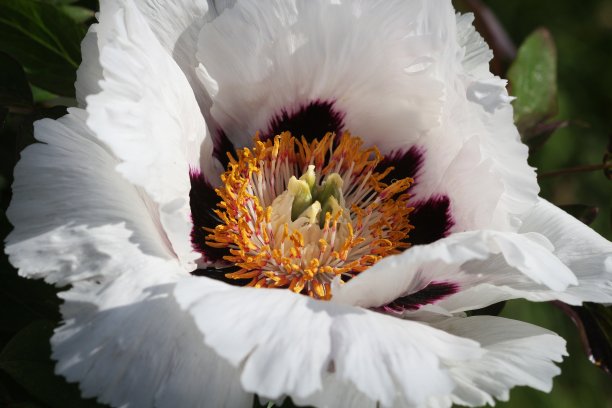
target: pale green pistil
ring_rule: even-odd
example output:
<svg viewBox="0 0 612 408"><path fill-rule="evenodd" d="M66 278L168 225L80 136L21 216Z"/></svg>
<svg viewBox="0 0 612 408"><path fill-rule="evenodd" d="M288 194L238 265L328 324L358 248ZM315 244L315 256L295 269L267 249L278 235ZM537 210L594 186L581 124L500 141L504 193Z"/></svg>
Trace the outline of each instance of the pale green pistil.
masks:
<svg viewBox="0 0 612 408"><path fill-rule="evenodd" d="M340 207L340 203L344 201L342 193L343 181L339 174L333 173L326 177L321 185L316 186L316 176L314 170L314 166L310 165L305 173L301 176L299 180L293 176L289 181L288 186L288 190L294 197L291 212L291 220L294 221L312 206L321 209L318 216L319 225L322 229L325 221L325 217L328 212L333 214Z"/></svg>

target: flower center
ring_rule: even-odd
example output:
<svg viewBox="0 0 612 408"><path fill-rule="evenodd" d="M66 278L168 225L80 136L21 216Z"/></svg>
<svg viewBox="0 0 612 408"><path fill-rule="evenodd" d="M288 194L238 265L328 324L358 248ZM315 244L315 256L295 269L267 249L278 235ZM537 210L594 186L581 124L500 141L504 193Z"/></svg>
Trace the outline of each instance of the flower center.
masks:
<svg viewBox="0 0 612 408"><path fill-rule="evenodd" d="M363 149L362 140L346 133L337 140L331 132L319 140L308 142L303 138L299 140L286 132L264 142L256 138L254 149L245 148L238 151L236 159L230 155L228 169L221 177L224 186L215 190L221 199L216 212L222 223L208 230L207 245L218 248L228 248L230 254L223 258L239 267L238 271L226 274L230 279L249 279L248 286L284 288L320 299L331 299L331 282L337 277L342 281L346 281L388 255L397 253L409 246L407 239L411 228L408 216L413 209L408 206L409 194L405 192L413 181L409 178L394 180L388 185L382 180L394 169L390 167L381 172L376 169L382 157L376 148Z"/></svg>

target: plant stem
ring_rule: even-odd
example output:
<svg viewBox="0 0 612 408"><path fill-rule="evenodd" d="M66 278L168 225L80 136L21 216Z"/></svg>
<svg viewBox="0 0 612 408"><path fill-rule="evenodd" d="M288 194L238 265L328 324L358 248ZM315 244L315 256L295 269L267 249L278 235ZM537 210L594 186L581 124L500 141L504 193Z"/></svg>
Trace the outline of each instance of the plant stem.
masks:
<svg viewBox="0 0 612 408"><path fill-rule="evenodd" d="M547 172L542 173L538 175L538 178L548 178L577 173L581 173L588 172L612 169L612 163L606 163L602 164L584 165Z"/></svg>

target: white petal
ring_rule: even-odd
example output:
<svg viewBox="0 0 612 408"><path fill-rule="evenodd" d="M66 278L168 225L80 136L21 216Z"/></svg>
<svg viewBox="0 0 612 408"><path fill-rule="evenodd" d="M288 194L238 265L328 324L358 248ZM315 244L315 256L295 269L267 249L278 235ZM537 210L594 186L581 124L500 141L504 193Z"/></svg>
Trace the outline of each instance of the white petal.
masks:
<svg viewBox="0 0 612 408"><path fill-rule="evenodd" d="M482 358L474 361L459 362L451 370L452 376L458 385L453 394L452 401L459 405L478 406L486 404L494 405L494 399L508 400L508 390L518 385L526 385L545 392L550 392L552 385L552 378L560 373L560 369L553 362L560 362L567 354L565 348L565 340L548 330L522 322L491 316L479 316L466 318L455 318L433 325L436 327L458 336L469 338L479 342L486 352Z"/></svg>
<svg viewBox="0 0 612 408"><path fill-rule="evenodd" d="M189 236L191 229L189 198L190 183L189 178L189 167L200 168L199 157L200 149L206 134L205 125L188 83L180 69L159 43L140 14L131 1L126 1L125 9L119 9L112 15L103 15L105 23L98 26L98 37L106 41L100 52L100 59L104 72L104 79L100 84L103 91L87 99L89 118L87 123L99 139L106 142L121 162L116 169L135 185L142 187L157 205L161 222L175 253L187 268L194 268L193 261L200 256L192 250Z"/></svg>
<svg viewBox="0 0 612 408"><path fill-rule="evenodd" d="M541 198L537 205L524 217L521 231L533 231L544 235L553 243L555 255L574 272L578 279L578 286L569 288L567 292L583 301L612 303L612 243L602 237L593 230L562 210Z"/></svg>
<svg viewBox="0 0 612 408"><path fill-rule="evenodd" d="M489 70L489 62L493 56L492 52L473 26L473 14L457 16L457 39L463 51L460 55L460 61L464 74L460 75L461 85L453 89L463 89L465 93L459 100L465 98L472 103L466 104L462 102L447 109L453 115L449 123L451 132L459 123L463 129L462 133L479 135L483 156L493 160L496 173L500 175L505 187L506 192L501 198L500 212L506 211L519 215L529 210L536 202L539 189L534 170L527 165L528 149L520 140L520 136L513 122L513 111L505 85L505 81L491 74ZM512 224L517 226L516 219L511 219Z"/></svg>
<svg viewBox="0 0 612 408"><path fill-rule="evenodd" d="M201 75L210 91L215 93L212 114L227 135L240 146L250 144L256 131L266 130L271 120L284 109L291 112L312 101L334 101L351 132L375 141L379 147L407 143L418 138L429 128L436 126L441 108L442 87L425 68L424 59L437 47L439 30L445 29L444 18L438 18L445 13L454 19L449 3L437 1L404 1L390 0L382 2L352 1L322 1L313 6L311 2L298 0L261 2L248 0L239 2L201 30L197 55L201 63Z"/></svg>
<svg viewBox="0 0 612 408"><path fill-rule="evenodd" d="M345 382L339 379L335 373L325 373L323 376L323 382L325 386L322 390L305 398L292 397L293 402L300 406L308 406L320 408L335 408L339 407L348 408L379 408L379 404L358 389L351 383Z"/></svg>
<svg viewBox="0 0 612 408"><path fill-rule="evenodd" d="M15 227L7 239L6 251L12 263L19 269L22 276L43 278L48 282L62 286L81 279L92 277L99 279L106 274L114 275L114 271L100 269L99 261L113 255L113 251L122 251L116 238L125 238L137 243L143 252L164 258L173 257L151 203L134 187L114 170L118 162L105 146L95 139L85 124L86 112L79 109L70 109L69 114L56 121L45 119L35 123L35 137L42 142L30 146L22 152L20 161L16 167L12 201L6 215ZM114 249L108 254L101 252L97 246L96 241L104 242ZM116 225L125 225L129 231L115 228Z"/></svg>
<svg viewBox="0 0 612 408"><path fill-rule="evenodd" d="M473 24L475 18L472 13L468 13L461 15L457 15L457 40L463 51L462 60L462 64L466 72L472 75L477 76L486 77L491 75L489 71L489 62L493 57L493 53L479 33L476 30Z"/></svg>
<svg viewBox="0 0 612 408"><path fill-rule="evenodd" d="M6 252L23 277L40 278L59 286L73 285L60 295L64 300L61 310L64 322L52 338L53 356L58 362L57 371L72 381L79 381L85 396L99 396L101 401L118 406L192 406L203 401L215 401L215 406L250 407L252 397L242 391L235 370L202 344L201 335L188 315L184 314L170 295L175 281L186 274L176 261L145 196L114 170L118 160L91 133L85 124L86 111L70 108L69 114L56 121L46 119L35 123L35 136L40 142L25 149L15 171L13 198L7 216L15 228L7 239Z"/></svg>
<svg viewBox="0 0 612 408"><path fill-rule="evenodd" d="M253 397L242 390L237 371L203 343L202 336L190 316L181 311L172 296L175 283L183 272L176 261L164 261L144 255L132 244L123 240L123 254L116 252L105 261L105 267L115 269L119 275L111 282L82 281L75 283L73 288L59 295L65 300L61 309L64 322L55 332L51 340L54 358L57 362L56 371L72 382L78 381L84 397L97 397L102 402L116 406L143 407L210 406L251 408Z"/></svg>
<svg viewBox="0 0 612 408"><path fill-rule="evenodd" d="M190 83L196 98L204 115L210 110L211 102L210 97L200 85L195 76L197 36L202 26L207 22L215 18L224 10L234 4L236 0L210 0L206 1L188 0L181 0L170 2L155 0L143 0L135 3L149 27L169 56L174 59L185 75ZM82 45L83 62L78 71L88 71L90 67L99 66L99 49L105 45L108 39L104 37L99 39L95 36L87 35ZM106 23L107 16L111 16L119 9L124 7L130 0L109 0L102 3L99 17L103 27ZM84 97L99 92L81 79L77 79L76 87L79 106L84 107ZM91 70L91 75L87 74L91 79L92 84L102 79L102 72L101 68ZM90 28L90 32L97 30L98 24L93 24Z"/></svg>
<svg viewBox="0 0 612 408"><path fill-rule="evenodd" d="M507 81L496 78L472 82L467 89L467 99L482 106L484 110L492 114L498 107L506 105L514 99L509 97L506 90Z"/></svg>
<svg viewBox="0 0 612 408"><path fill-rule="evenodd" d="M205 342L235 366L243 365L242 382L245 389L264 397L275 399L287 394L303 397L321 388L321 376L328 364L331 345L329 332L332 319L319 304L304 296L298 295L286 290L275 290L238 288L208 279L196 278L178 285L176 295L179 304L192 314L198 326L205 336ZM313 309L313 305L318 306L320 310Z"/></svg>
<svg viewBox="0 0 612 408"><path fill-rule="evenodd" d="M95 94L101 91L99 83L103 77L103 71L99 59L99 54L97 28L97 24L92 24L89 29L81 44L82 61L76 73L77 77L75 84L76 97L79 108L86 108L86 97L90 95Z"/></svg>
<svg viewBox="0 0 612 408"><path fill-rule="evenodd" d="M542 290L546 289L560 291L577 282L571 271L550 252L551 247L544 237L534 234L503 233L495 231L479 231L454 234L429 245L411 247L400 255L387 257L346 283L335 288L333 301L367 307L377 307L387 304L400 297L417 292L432 282L452 282L460 288L460 292L441 301L440 305L450 302L456 297L480 284L501 285L523 285ZM481 298L464 296L462 306L467 310L472 306L480 306ZM493 265L492 259L499 263Z"/></svg>
<svg viewBox="0 0 612 408"><path fill-rule="evenodd" d="M445 97L440 126L418 142L425 150L424 160L417 186L410 191L421 200L437 194L447 194L450 198L454 213L463 214L470 211L476 202L489 208L477 218L456 222L453 231L460 231L490 228L511 231L515 231L519 224L517 217L527 211L536 203L539 189L534 171L527 163L528 149L521 141L517 130L513 123L513 113L503 81L493 76L489 71L487 62L491 54L486 45L471 26L471 16L464 16L457 19L457 32L450 30L448 35L457 42L447 41L439 64L435 65L439 71L438 76L445 86ZM451 163L453 167L464 168L462 183L481 186L478 195L468 189L465 193L454 187L458 177L452 177ZM465 155L461 150L470 139L477 139L478 155ZM467 167L474 169L485 164L489 167L478 171L466 172ZM494 195L490 190L493 186Z"/></svg>
<svg viewBox="0 0 612 408"><path fill-rule="evenodd" d="M465 360L479 357L481 352L477 344L430 328L422 324L379 314L369 312L365 313L347 313L335 318L332 328L332 336L334 343L336 376L342 380L349 381L356 385L358 389L375 400L379 400L383 406L392 406L396 395L410 406L418 406L432 396L450 394L455 386L446 369L451 361Z"/></svg>
<svg viewBox="0 0 612 408"><path fill-rule="evenodd" d="M423 171L419 177L417 187L409 191L418 198L445 195L450 198L450 212L453 225L450 229L451 232L460 232L477 229L492 229L506 225L506 214L501 216L495 213L504 192L503 180L495 171L493 162L485 158L481 152L480 141L477 136L465 141L443 173ZM435 159L435 154L426 154L425 163ZM478 197L477 201L473 197Z"/></svg>
<svg viewBox="0 0 612 408"><path fill-rule="evenodd" d="M147 0L135 2L153 32L184 73L192 88L203 114L207 115L212 103L210 97L203 87L201 87L196 76L196 68L198 64L196 57L198 33L205 24L215 18L227 8L234 4L236 0L209 0L205 1L189 0L168 1L162 0Z"/></svg>
<svg viewBox="0 0 612 408"><path fill-rule="evenodd" d="M557 300L574 305L579 305L585 301L608 303L612 301L612 244L585 225L560 209L541 198L537 205L525 217L520 231L524 234L540 234L550 240L554 255L578 278L575 283L563 290L557 288L539 285L518 276L504 264L503 260L498 257L493 258L480 264L465 264L462 270L475 272L483 270L495 270L496 274L494 278L486 282L468 287L464 290L439 302L437 306L444 308L447 312L456 312L480 308L504 300L521 297L533 301L544 301Z"/></svg>
<svg viewBox="0 0 612 408"><path fill-rule="evenodd" d="M538 187L534 170L527 165L528 148L520 142L518 132L513 124L511 106L505 105L491 114L485 111L481 105L469 102L467 84L456 85L463 88L463 93L454 96L446 107L441 128L435 129L425 138L420 140L418 146L423 146L423 163L417 178L417 184L409 190L419 201L441 195L449 196L451 205L451 213L455 222L452 231L457 232L480 229L495 229L515 232L519 225L518 216L529 210L537 201Z"/></svg>
<svg viewBox="0 0 612 408"><path fill-rule="evenodd" d="M175 293L179 304L193 315L206 343L235 366L242 368L241 382L245 389L272 400L287 394L305 403L322 400L321 396L334 394L352 388L345 386L336 391L325 389L335 382L321 379L332 373L335 379L345 384L352 384L366 399L355 398L353 406L359 406L367 400L380 401L383 406L392 406L398 394L412 405L418 405L431 396L449 394L453 387L445 367L453 361L479 357L481 353L477 343L449 335L420 323L407 321L362 309L318 301L284 290L269 289L237 288L215 281L194 278L189 281L180 282Z"/></svg>
<svg viewBox="0 0 612 408"><path fill-rule="evenodd" d="M492 113L499 107L507 106L513 98L509 97L506 90L507 81L492 75L489 70L489 63L493 58L493 53L473 25L474 21L474 16L471 12L463 15L457 15L457 39L463 50L462 60L461 62L466 74L469 79L474 81L467 86L467 92L468 100L481 105L487 112Z"/></svg>

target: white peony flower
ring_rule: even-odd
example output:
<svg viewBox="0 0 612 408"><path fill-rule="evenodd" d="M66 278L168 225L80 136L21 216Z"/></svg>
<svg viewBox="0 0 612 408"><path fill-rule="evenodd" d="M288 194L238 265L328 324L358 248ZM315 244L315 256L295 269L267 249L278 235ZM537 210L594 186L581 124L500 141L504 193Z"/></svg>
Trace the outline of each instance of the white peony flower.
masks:
<svg viewBox="0 0 612 408"><path fill-rule="evenodd" d="M7 239L6 251L21 275L63 287L62 323L51 340L58 373L79 384L84 395L118 407L251 407L254 395L276 402L288 396L298 404L322 407L447 407L455 403L474 407L507 398L509 389L522 384L548 392L565 350L565 340L542 328L498 317L466 317L465 312L510 299L612 302L612 244L538 196L536 177L513 122L505 81L489 73L490 50L472 27L472 15L456 15L449 0L259 0L217 1L107 0L83 43L83 60L76 85L79 106L60 119L36 122L36 144L26 148L15 171L14 197L7 215L16 228Z"/></svg>

